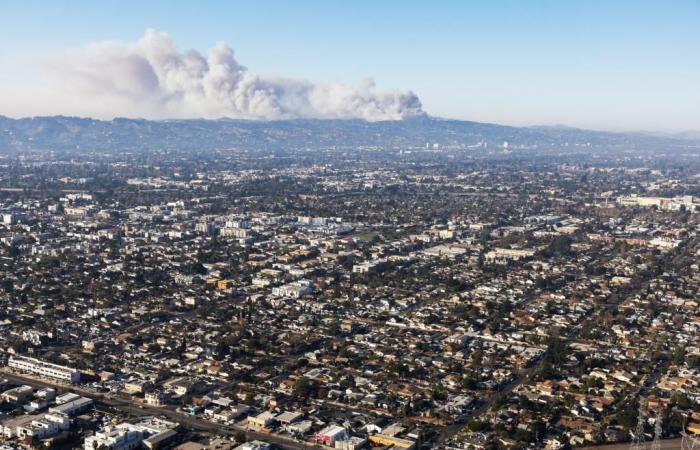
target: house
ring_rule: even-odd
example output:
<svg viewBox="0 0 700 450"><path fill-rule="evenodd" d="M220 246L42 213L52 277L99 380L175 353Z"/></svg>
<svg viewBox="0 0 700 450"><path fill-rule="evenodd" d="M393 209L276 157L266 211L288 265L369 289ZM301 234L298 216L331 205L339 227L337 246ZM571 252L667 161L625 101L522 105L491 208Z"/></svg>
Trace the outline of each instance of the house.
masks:
<svg viewBox="0 0 700 450"><path fill-rule="evenodd" d="M269 429L273 424L275 420L275 415L269 411L265 411L256 416L248 417L247 422L247 426L252 429L257 430Z"/></svg>

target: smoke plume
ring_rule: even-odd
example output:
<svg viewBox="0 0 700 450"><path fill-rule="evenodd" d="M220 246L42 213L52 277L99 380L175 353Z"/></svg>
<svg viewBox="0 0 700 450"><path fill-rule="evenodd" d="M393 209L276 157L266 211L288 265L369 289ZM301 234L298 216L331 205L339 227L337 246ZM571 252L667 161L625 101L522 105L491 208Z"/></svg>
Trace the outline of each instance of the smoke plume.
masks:
<svg viewBox="0 0 700 450"><path fill-rule="evenodd" d="M305 117L322 118L362 118L368 120L397 120L423 114L420 101L413 92L375 92L374 83L370 80L357 87L339 83L316 83L300 80L259 76L237 62L231 47L224 43L219 43L204 54L193 50L181 53L167 34L149 28L139 40L131 43L103 42L93 44L65 56L56 66L64 83L71 89L71 96L78 102L97 102L116 110L115 115L137 116L151 118L216 117L229 117L251 119L284 119Z"/></svg>

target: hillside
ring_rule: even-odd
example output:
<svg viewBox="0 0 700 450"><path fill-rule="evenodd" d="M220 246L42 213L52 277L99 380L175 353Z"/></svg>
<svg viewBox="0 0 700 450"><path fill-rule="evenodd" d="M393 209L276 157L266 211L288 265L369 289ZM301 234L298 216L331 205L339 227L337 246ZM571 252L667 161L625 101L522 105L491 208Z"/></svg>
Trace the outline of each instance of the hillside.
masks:
<svg viewBox="0 0 700 450"><path fill-rule="evenodd" d="M59 116L15 119L0 116L0 150L7 152L27 150L67 150L79 148L86 150L140 150L159 149L203 151L231 148L251 149L262 148L300 148L373 146L386 148L399 147L424 147L426 143L438 143L442 146L468 146L484 141L490 146L499 146L508 141L511 145L544 148L557 148L569 145L585 145L618 147L649 148L656 146L682 146L692 141L639 134L602 132L563 127L515 127L484 123L421 117L399 121L368 122L363 120L305 119L277 121L215 120L171 120L155 121L136 119L116 119L108 121Z"/></svg>

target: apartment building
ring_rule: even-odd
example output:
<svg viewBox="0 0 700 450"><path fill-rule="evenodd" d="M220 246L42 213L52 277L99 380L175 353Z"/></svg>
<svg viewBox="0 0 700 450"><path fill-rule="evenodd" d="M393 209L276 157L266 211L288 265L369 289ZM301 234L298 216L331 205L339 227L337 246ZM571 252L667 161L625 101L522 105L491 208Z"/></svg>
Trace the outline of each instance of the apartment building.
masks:
<svg viewBox="0 0 700 450"><path fill-rule="evenodd" d="M21 356L12 356L8 362L8 366L13 369L24 372L55 379L71 383L78 383L80 380L80 372L76 369L42 361L37 359Z"/></svg>

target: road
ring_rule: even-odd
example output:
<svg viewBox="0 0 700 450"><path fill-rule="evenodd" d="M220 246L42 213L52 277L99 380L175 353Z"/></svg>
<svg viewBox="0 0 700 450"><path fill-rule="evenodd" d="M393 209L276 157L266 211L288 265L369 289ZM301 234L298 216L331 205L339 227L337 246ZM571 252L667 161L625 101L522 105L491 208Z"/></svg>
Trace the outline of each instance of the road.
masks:
<svg viewBox="0 0 700 450"><path fill-rule="evenodd" d="M630 450L630 443L625 443L623 444L609 444L596 446L592 446L582 447L581 450ZM662 450L680 450L682 438L674 438L672 439L665 439L659 441L660 446L658 447ZM651 442L646 442L642 448L647 449L652 449Z"/></svg>
<svg viewBox="0 0 700 450"><path fill-rule="evenodd" d="M240 425L226 425L208 421L179 412L172 407L156 407L135 404L128 396L120 395L108 395L98 394L82 389L78 386L62 384L15 373L2 369L2 377L6 378L13 383L29 385L36 388L51 387L77 393L93 399L97 407L103 408L109 408L135 416L164 416L194 430L214 433L231 436L240 432L245 434L247 440L258 440L270 443L284 450L328 450L326 447L305 442L301 442L285 436L250 430Z"/></svg>

